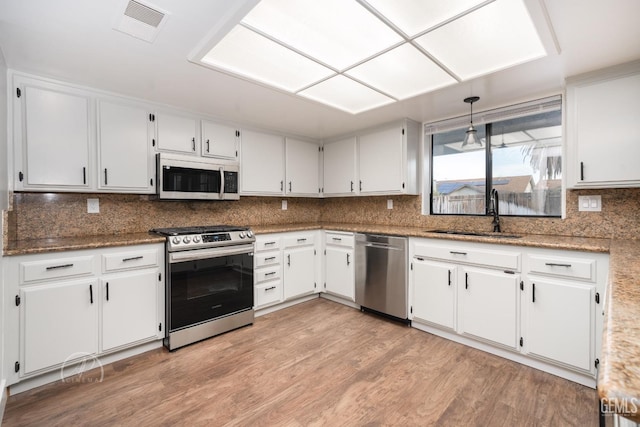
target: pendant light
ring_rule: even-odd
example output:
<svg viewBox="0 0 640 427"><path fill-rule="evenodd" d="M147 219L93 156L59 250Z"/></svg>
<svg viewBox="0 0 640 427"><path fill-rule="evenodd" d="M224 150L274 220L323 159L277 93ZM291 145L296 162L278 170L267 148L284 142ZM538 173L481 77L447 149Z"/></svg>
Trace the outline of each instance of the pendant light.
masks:
<svg viewBox="0 0 640 427"><path fill-rule="evenodd" d="M464 99L464 102L470 104L471 111L470 120L470 125L466 132L462 145L463 149L477 148L481 148L482 144L477 134L477 131L473 125L472 107L474 102L478 101L480 98L476 96L472 96Z"/></svg>

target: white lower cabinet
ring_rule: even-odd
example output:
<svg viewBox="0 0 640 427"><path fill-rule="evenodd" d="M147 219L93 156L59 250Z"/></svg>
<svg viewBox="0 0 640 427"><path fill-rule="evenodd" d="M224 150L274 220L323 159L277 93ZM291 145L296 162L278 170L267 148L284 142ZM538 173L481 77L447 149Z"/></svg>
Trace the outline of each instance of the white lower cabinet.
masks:
<svg viewBox="0 0 640 427"><path fill-rule="evenodd" d="M284 299L287 300L314 293L316 290L315 266L316 250L313 246L302 247L285 249L283 258L284 266Z"/></svg>
<svg viewBox="0 0 640 427"><path fill-rule="evenodd" d="M355 242L353 233L335 232L325 231L324 236L325 248L324 253L325 257L324 262L324 291L328 293L350 301L355 301L355 277L354 246Z"/></svg>
<svg viewBox="0 0 640 427"><path fill-rule="evenodd" d="M414 259L412 272L413 286L412 313L414 321L423 321L453 331L455 327L457 278L457 268L455 264L444 263L436 261L425 260L424 258L419 257Z"/></svg>
<svg viewBox="0 0 640 427"><path fill-rule="evenodd" d="M260 235L256 237L254 263L254 307L258 309L273 305L282 302L283 298L283 292L281 268L281 237L274 235Z"/></svg>
<svg viewBox="0 0 640 427"><path fill-rule="evenodd" d="M98 352L98 292L97 281L92 279L49 283L45 285L30 286L20 290L21 325L20 332L20 340L22 344L21 363L25 375L91 354Z"/></svg>
<svg viewBox="0 0 640 427"><path fill-rule="evenodd" d="M498 271L465 266L460 268L459 283L459 299L458 303L459 313L459 332L464 335L468 335L513 349L517 349L518 334L517 327L518 303L518 275Z"/></svg>

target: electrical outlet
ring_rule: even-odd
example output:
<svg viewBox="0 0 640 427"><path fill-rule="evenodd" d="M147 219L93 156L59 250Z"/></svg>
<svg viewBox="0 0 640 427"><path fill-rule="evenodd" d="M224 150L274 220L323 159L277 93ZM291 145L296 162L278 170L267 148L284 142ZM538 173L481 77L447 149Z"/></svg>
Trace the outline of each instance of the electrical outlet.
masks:
<svg viewBox="0 0 640 427"><path fill-rule="evenodd" d="M602 209L602 201L600 195L593 195L589 196L579 196L579 211L583 211L600 212Z"/></svg>
<svg viewBox="0 0 640 427"><path fill-rule="evenodd" d="M388 199L387 202L387 209L393 209L393 201L392 199Z"/></svg>
<svg viewBox="0 0 640 427"><path fill-rule="evenodd" d="M280 209L284 210L287 210L288 206L287 200L282 200L282 208Z"/></svg>
<svg viewBox="0 0 640 427"><path fill-rule="evenodd" d="M99 203L99 199L87 199L87 212L90 213L98 213L100 212Z"/></svg>

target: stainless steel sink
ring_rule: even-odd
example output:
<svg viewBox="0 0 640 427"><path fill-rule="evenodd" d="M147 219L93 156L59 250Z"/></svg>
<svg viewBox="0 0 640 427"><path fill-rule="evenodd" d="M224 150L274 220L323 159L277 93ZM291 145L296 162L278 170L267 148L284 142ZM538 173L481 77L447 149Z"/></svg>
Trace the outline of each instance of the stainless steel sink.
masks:
<svg viewBox="0 0 640 427"><path fill-rule="evenodd" d="M523 237L520 235L509 234L499 233L494 233L488 232L486 233L480 232L464 231L454 230L426 230L426 232L433 233L453 235L470 236L488 237L501 238L511 238L515 239Z"/></svg>

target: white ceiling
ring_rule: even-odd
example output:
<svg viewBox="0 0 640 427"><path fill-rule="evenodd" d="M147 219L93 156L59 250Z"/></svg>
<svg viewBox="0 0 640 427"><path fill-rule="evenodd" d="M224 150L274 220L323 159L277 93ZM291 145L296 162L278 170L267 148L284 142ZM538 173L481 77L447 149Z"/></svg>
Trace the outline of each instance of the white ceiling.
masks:
<svg viewBox="0 0 640 427"><path fill-rule="evenodd" d="M543 0L560 49L560 53L356 115L345 112L206 68L188 61L188 57L205 48L204 41L210 41L211 35L227 32L250 10L257 0L148 0L152 4L170 15L153 43L147 43L112 29L124 9L126 0L1 0L0 5L0 47L9 68L33 73L191 110L232 122L311 138L328 138L404 117L423 122L466 114L469 106L461 100L470 95L481 96L473 111L480 111L558 93L562 90L565 77L640 58L640 26L636 23L640 12L640 0Z"/></svg>

